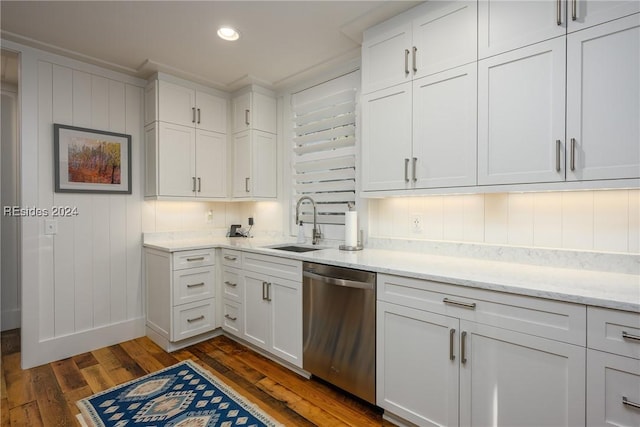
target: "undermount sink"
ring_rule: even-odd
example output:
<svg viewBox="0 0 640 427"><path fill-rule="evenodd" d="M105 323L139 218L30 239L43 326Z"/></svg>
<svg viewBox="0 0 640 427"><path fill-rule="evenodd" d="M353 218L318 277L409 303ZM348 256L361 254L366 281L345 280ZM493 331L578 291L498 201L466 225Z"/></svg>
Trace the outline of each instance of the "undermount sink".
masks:
<svg viewBox="0 0 640 427"><path fill-rule="evenodd" d="M279 245L267 246L266 248L301 253L320 250L325 248L324 247L314 246L300 245L284 244Z"/></svg>

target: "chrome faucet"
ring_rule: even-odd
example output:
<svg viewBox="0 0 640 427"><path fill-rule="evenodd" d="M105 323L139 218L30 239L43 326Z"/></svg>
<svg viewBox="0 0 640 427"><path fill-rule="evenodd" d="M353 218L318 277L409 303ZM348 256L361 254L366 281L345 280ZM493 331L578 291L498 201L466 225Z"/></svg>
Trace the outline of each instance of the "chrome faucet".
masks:
<svg viewBox="0 0 640 427"><path fill-rule="evenodd" d="M317 245L321 237L320 227L317 224L317 210L315 201L309 196L302 196L298 201L296 207L296 224L300 223L299 222L299 212L301 203L305 200L307 200L312 204L313 208L314 220L313 224L312 237L312 244Z"/></svg>

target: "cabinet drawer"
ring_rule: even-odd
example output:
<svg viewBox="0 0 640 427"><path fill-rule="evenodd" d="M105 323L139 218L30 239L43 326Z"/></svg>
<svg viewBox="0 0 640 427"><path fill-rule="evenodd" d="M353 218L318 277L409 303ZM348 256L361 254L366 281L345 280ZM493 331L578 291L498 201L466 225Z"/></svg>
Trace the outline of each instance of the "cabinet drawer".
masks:
<svg viewBox="0 0 640 427"><path fill-rule="evenodd" d="M181 251L172 253L173 259L173 269L178 270L188 268L206 266L214 265L214 248L208 248L199 250Z"/></svg>
<svg viewBox="0 0 640 427"><path fill-rule="evenodd" d="M586 307L581 305L479 289L436 282L381 274L377 275L377 298L384 301L485 324L515 331L583 346L586 344Z"/></svg>
<svg viewBox="0 0 640 427"><path fill-rule="evenodd" d="M244 270L261 273L280 278L301 282L302 280L302 263L301 261L273 256L243 252L243 262Z"/></svg>
<svg viewBox="0 0 640 427"><path fill-rule="evenodd" d="M229 267L224 267L223 272L223 297L237 302L242 302L243 290L244 289L241 270Z"/></svg>
<svg viewBox="0 0 640 427"><path fill-rule="evenodd" d="M226 249L222 249L222 261L223 265L232 267L241 268L242 266L242 252L235 250Z"/></svg>
<svg viewBox="0 0 640 427"><path fill-rule="evenodd" d="M173 308L173 320L172 337L171 341L179 341L215 329L215 298L205 300L178 306Z"/></svg>
<svg viewBox="0 0 640 427"><path fill-rule="evenodd" d="M587 342L587 347L600 350L607 352L640 359L640 313L627 312L596 307L588 307L587 312L588 325Z"/></svg>
<svg viewBox="0 0 640 427"><path fill-rule="evenodd" d="M593 427L612 426L640 426L640 409L633 404L640 405L640 363L635 359L615 355L595 350L587 349L587 426Z"/></svg>
<svg viewBox="0 0 640 427"><path fill-rule="evenodd" d="M173 271L173 305L175 306L214 297L215 295L215 271L213 266L203 267Z"/></svg>
<svg viewBox="0 0 640 427"><path fill-rule="evenodd" d="M225 300L223 304L223 313L222 326L224 330L237 336L241 336L243 332L242 321L243 316L242 313L242 305L239 303L233 301Z"/></svg>

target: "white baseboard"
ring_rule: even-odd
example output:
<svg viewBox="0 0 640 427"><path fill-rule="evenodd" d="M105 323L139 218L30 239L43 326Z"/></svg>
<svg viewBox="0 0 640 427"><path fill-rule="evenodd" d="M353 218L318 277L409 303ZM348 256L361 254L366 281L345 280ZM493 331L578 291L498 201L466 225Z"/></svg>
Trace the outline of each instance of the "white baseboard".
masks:
<svg viewBox="0 0 640 427"><path fill-rule="evenodd" d="M13 329L20 328L21 322L21 310L18 308L14 309L6 310L1 311L0 323L0 327L2 331L12 330Z"/></svg>

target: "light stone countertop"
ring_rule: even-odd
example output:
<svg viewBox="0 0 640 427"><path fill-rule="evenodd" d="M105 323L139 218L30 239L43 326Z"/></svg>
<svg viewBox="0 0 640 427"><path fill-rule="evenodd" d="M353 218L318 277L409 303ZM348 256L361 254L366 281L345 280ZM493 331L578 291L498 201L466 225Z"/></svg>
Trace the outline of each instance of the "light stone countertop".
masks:
<svg viewBox="0 0 640 427"><path fill-rule="evenodd" d="M629 311L640 313L640 279L639 275L569 268L549 267L519 263L452 256L446 256L385 249L367 249L351 252L330 248L304 253L287 252L264 247L282 243L295 243L291 240L283 239L209 237L199 238L173 239L145 239L144 246L170 252L199 249L212 247L234 249L304 261L308 261L434 281L476 288Z"/></svg>

